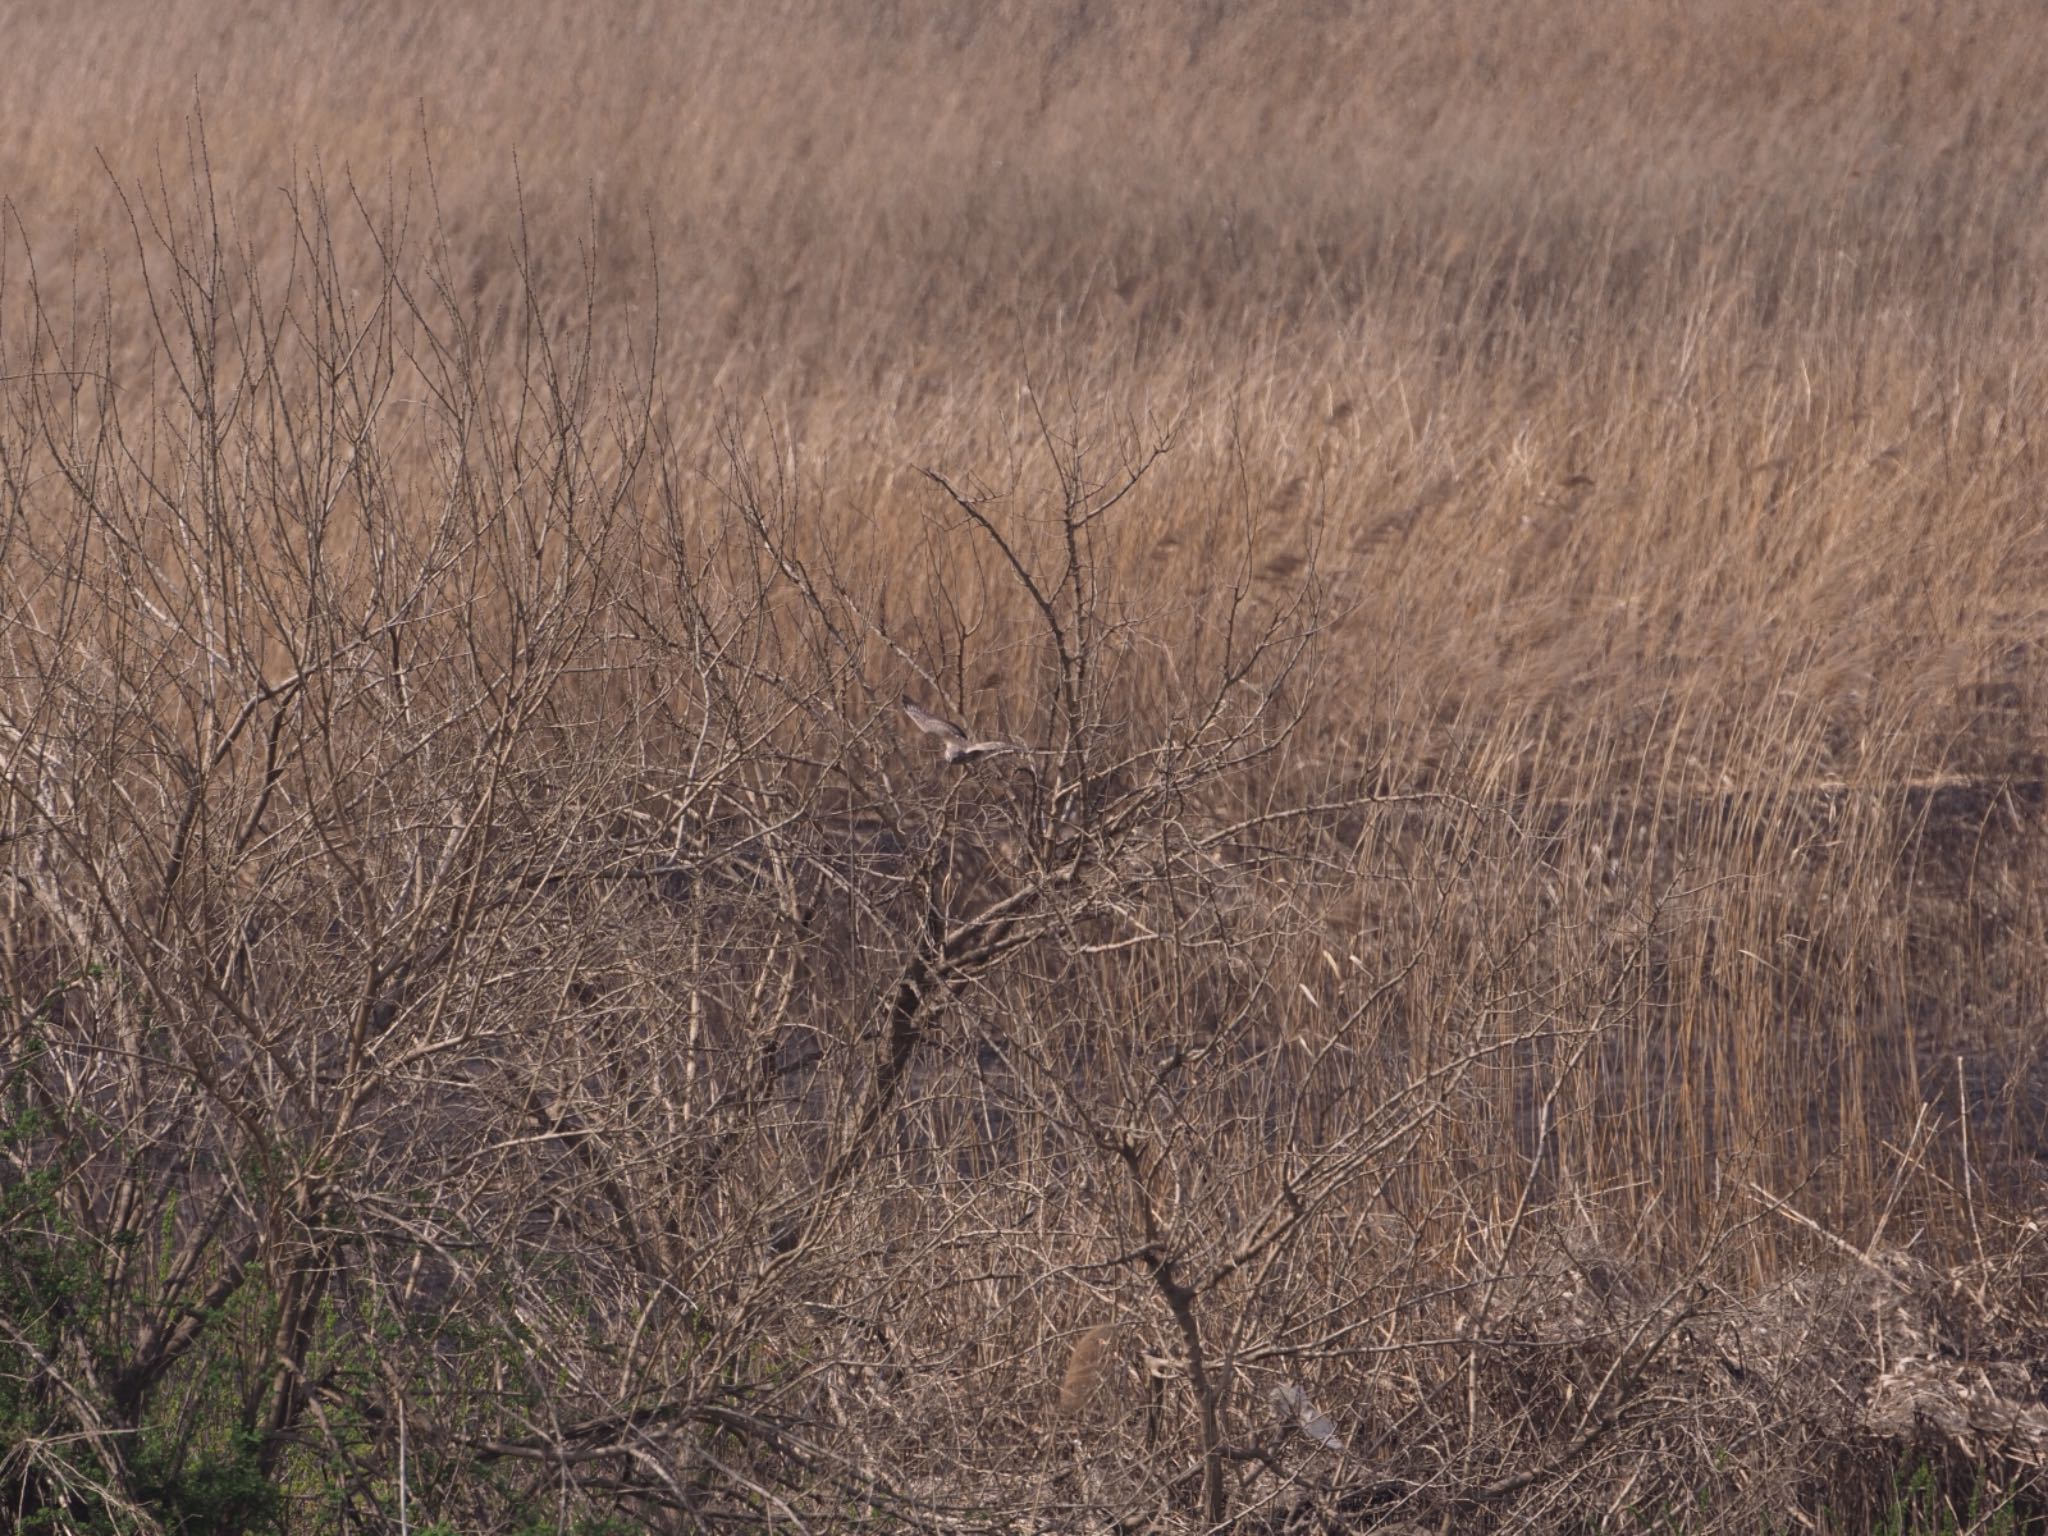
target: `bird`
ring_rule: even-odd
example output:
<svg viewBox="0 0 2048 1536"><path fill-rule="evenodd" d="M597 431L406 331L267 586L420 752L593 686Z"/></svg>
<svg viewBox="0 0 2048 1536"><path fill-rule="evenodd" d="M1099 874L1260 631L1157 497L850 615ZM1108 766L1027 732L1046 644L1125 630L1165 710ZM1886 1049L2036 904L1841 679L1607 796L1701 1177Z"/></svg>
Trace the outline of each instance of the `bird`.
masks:
<svg viewBox="0 0 2048 1536"><path fill-rule="evenodd" d="M1299 1386L1291 1382L1283 1382L1273 1387L1269 1395L1269 1401L1284 1421L1291 1419L1294 1428L1323 1448L1342 1453L1345 1445L1330 1420L1316 1407Z"/></svg>
<svg viewBox="0 0 2048 1536"><path fill-rule="evenodd" d="M939 738L944 762L970 764L997 755L1026 753L1030 750L1019 743L1004 739L971 739L961 725L923 709L904 694L899 701L907 716L920 731Z"/></svg>

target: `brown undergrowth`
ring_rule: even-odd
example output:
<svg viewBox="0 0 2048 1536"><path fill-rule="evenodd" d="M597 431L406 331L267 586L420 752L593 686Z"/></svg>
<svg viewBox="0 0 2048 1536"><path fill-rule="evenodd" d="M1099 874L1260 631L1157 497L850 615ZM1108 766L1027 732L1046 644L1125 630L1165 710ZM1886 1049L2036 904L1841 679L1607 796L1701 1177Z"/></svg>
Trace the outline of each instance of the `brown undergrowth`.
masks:
<svg viewBox="0 0 2048 1536"><path fill-rule="evenodd" d="M11 18L0 346L0 1496L35 1530L2039 1529L2048 1450L2043 655L2040 20L2021 6L1015 6L349 6L258 23L203 0ZM900 699L1005 749L948 762Z"/></svg>

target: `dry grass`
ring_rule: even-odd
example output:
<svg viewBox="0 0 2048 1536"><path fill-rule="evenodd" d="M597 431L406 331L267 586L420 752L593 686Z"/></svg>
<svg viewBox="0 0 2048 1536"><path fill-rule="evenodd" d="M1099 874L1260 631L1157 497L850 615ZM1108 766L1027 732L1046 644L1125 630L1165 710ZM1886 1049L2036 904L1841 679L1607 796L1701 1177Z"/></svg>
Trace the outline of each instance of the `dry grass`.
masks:
<svg viewBox="0 0 2048 1536"><path fill-rule="evenodd" d="M4 1230L22 1257L5 1276L0 1489L59 1529L169 1517L245 1475L270 1494L204 1516L329 1529L619 1518L648 1525L1339 1520L1459 1528L1859 1528L1917 1464L1942 1498L2040 1514L2044 1007L2044 448L2048 22L2024 5L1380 5L357 5L261 21L209 0L14 9L0 135L0 581ZM893 711L903 690L1040 757L948 774ZM1279 1382L1302 1382L1349 1449L1317 1450L1264 1407Z"/></svg>

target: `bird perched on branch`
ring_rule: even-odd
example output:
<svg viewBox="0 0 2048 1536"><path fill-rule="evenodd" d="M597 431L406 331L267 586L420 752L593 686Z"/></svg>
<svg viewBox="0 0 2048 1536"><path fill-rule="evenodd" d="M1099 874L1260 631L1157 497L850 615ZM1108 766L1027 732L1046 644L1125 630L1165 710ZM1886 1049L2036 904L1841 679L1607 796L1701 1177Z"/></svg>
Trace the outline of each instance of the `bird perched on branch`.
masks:
<svg viewBox="0 0 2048 1536"><path fill-rule="evenodd" d="M973 763L989 757L1008 754L1028 754L1030 749L1020 743L1004 739L971 739L963 727L952 721L928 712L905 695L899 700L906 714L918 729L939 739L945 763Z"/></svg>

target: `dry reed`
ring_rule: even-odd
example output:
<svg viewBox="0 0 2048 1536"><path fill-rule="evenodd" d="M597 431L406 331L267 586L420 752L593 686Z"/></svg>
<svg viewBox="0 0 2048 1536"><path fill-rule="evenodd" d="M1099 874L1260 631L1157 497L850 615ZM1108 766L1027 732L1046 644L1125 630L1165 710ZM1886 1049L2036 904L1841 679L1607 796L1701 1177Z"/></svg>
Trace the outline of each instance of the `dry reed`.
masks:
<svg viewBox="0 0 2048 1536"><path fill-rule="evenodd" d="M211 0L15 9L0 132L0 860L5 1273L0 1483L17 1507L328 1529L615 1519L675 1530L788 1520L957 1531L962 1506L1082 1519L1576 1529L1869 1525L1917 1467L1942 1499L2039 1519L2039 1378L2048 952L2042 829L2048 526L2042 523L2047 20L2021 4L1368 5L824 4L357 4L256 20ZM1092 1415L1087 1464L1039 1483L1044 1340L1074 1272L1107 1289L1152 1368L1145 1415ZM902 693L1035 747L1031 774L940 763L894 713ZM1264 1426L1276 1381L1327 1412L1348 1453L1315 1462ZM1073 1343L1056 1408L1089 1410L1123 1338L1099 1324Z"/></svg>

